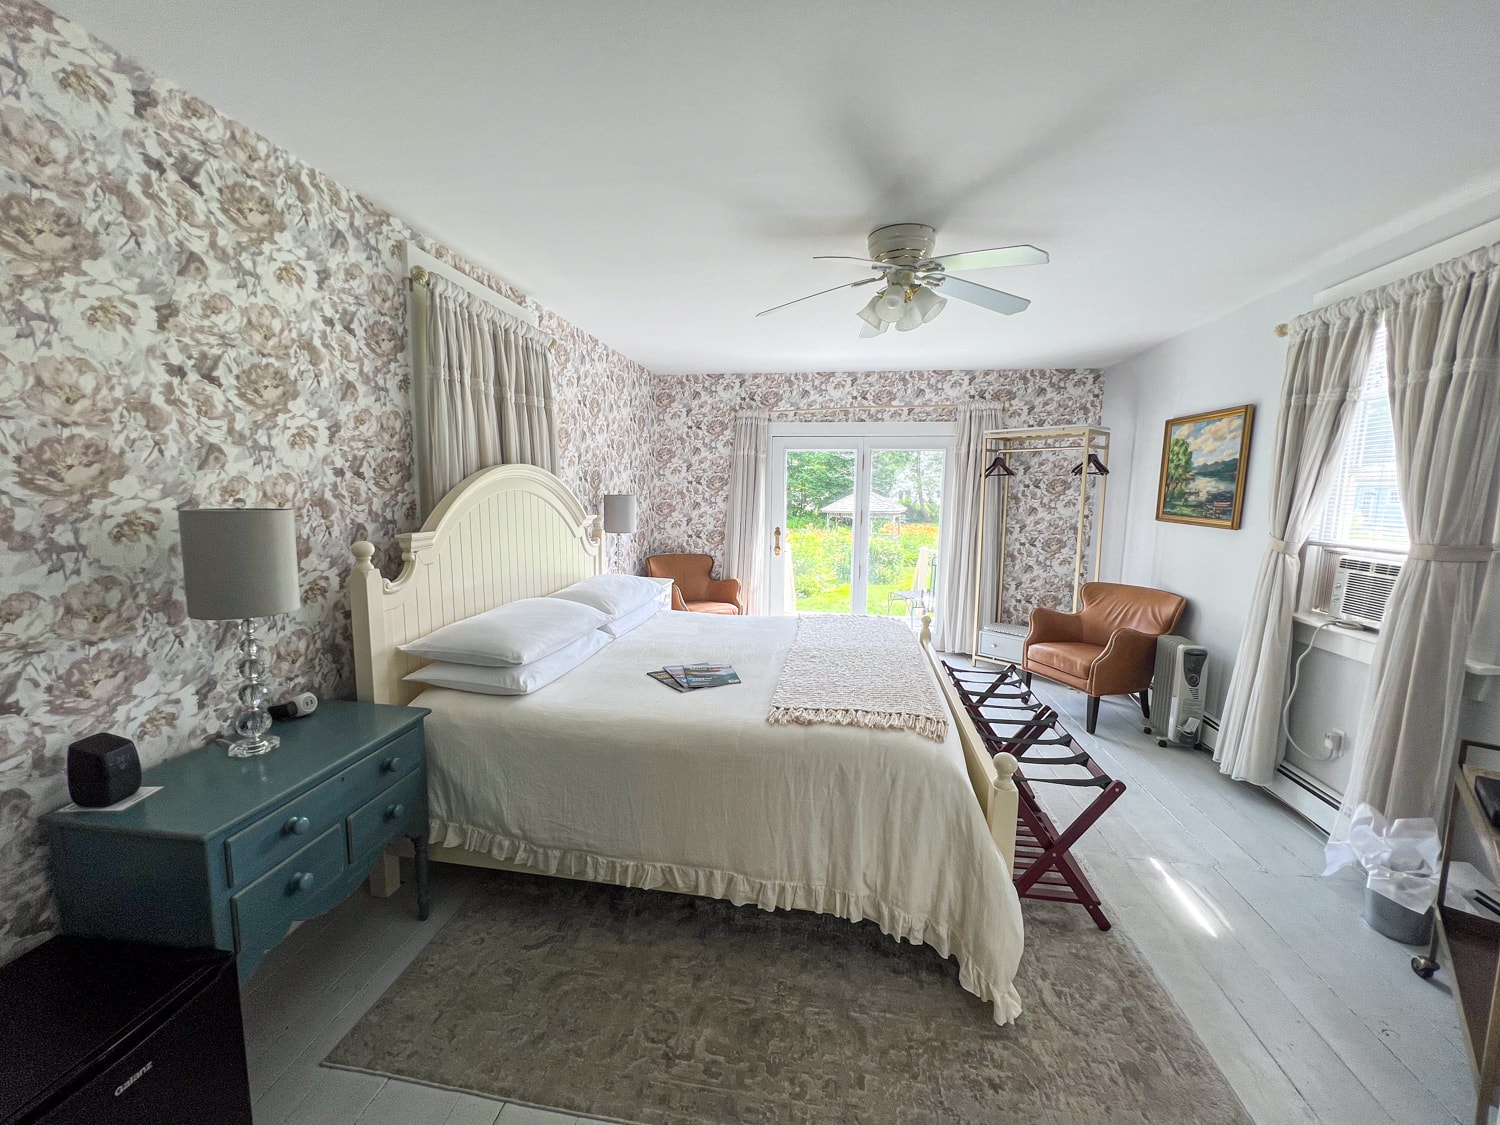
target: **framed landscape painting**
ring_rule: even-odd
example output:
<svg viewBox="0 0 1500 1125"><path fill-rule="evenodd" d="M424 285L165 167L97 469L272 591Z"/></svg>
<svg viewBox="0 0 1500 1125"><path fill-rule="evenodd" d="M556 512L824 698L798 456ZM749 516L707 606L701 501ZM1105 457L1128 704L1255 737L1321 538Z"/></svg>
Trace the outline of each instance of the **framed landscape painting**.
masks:
<svg viewBox="0 0 1500 1125"><path fill-rule="evenodd" d="M1171 419L1166 421L1156 519L1160 520L1236 530L1240 525L1254 406L1248 405Z"/></svg>

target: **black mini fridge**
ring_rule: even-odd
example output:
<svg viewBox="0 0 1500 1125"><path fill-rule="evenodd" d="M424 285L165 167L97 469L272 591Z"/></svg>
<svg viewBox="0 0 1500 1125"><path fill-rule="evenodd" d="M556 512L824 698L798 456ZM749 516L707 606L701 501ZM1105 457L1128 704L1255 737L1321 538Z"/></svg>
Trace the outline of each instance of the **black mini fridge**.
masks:
<svg viewBox="0 0 1500 1125"><path fill-rule="evenodd" d="M231 953L61 936L52 939L0 969L0 1117L0 1125L251 1125L251 1109L236 968Z"/></svg>

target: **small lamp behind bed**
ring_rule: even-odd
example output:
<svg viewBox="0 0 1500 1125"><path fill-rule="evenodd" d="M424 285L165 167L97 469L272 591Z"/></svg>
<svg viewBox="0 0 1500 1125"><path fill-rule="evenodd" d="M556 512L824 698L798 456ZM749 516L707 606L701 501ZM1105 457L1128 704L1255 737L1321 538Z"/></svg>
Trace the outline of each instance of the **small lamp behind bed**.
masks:
<svg viewBox="0 0 1500 1125"><path fill-rule="evenodd" d="M602 533L607 534L634 534L637 530L637 518L638 512L637 497L632 494L607 494L602 497Z"/></svg>
<svg viewBox="0 0 1500 1125"><path fill-rule="evenodd" d="M632 494L613 494L603 496L603 532L614 534L632 534L636 532L638 512L637 497Z"/></svg>

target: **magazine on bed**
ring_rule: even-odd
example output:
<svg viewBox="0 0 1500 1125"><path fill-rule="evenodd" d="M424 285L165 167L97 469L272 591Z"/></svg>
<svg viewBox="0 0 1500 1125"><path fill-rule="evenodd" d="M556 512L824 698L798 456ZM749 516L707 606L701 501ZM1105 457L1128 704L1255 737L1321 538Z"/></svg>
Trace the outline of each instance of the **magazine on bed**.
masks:
<svg viewBox="0 0 1500 1125"><path fill-rule="evenodd" d="M686 666L667 666L658 671L648 673L651 677L680 691L688 691L740 683L740 678L730 664L700 663Z"/></svg>
<svg viewBox="0 0 1500 1125"><path fill-rule="evenodd" d="M680 693L690 690L680 684L664 669L648 672L647 675L675 691Z"/></svg>

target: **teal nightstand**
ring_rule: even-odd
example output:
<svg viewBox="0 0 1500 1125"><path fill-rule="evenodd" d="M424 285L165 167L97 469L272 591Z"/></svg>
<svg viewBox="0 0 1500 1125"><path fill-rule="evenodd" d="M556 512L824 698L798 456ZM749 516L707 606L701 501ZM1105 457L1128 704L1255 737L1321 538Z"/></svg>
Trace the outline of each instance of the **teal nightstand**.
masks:
<svg viewBox="0 0 1500 1125"><path fill-rule="evenodd" d="M55 812L42 818L50 844L54 889L65 933L236 951L241 979L247 979L266 952L282 940L293 923L330 909L356 888L387 845L404 834L415 846L419 919L428 912L428 827L423 708L333 701L321 704L311 716L275 725L282 744L268 755L230 760L221 744L211 744L147 770L142 783L162 790L121 813Z"/></svg>

